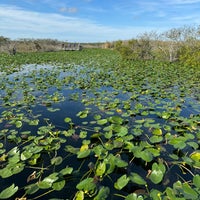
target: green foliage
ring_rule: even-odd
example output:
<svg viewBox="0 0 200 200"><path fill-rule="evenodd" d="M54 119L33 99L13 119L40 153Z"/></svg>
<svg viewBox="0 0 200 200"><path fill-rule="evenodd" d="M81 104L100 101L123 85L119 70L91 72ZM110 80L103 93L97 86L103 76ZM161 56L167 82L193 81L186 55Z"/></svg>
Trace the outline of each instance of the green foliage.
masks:
<svg viewBox="0 0 200 200"><path fill-rule="evenodd" d="M7 199L13 196L18 190L18 186L15 186L15 184L13 184L9 187L8 187L1 192L0 195L0 199Z"/></svg>
<svg viewBox="0 0 200 200"><path fill-rule="evenodd" d="M156 184L160 183L162 180L164 176L166 169L164 164L162 163L156 164L158 163L153 163L151 173L149 177L152 182Z"/></svg>
<svg viewBox="0 0 200 200"><path fill-rule="evenodd" d="M170 63L148 60L122 61L118 52L114 50L86 49L80 52L67 52L18 54L14 57L2 54L0 80L0 161L1 165L0 174L2 180L10 187L2 186L0 196L4 198L20 198L21 193L27 199L48 198L58 192L64 199L73 198L78 200L89 199L114 199L120 197L139 200L148 199L199 199L200 194L199 161L200 156L199 149L200 132L199 83L200 70L196 67L191 68L178 63ZM20 193L17 186L16 176L22 176L24 181L20 183ZM132 41L128 46L136 48L139 41ZM27 63L37 63L31 66ZM71 191L70 194L64 191Z"/></svg>
<svg viewBox="0 0 200 200"><path fill-rule="evenodd" d="M127 175L123 175L119 178L118 178L114 185L115 188L119 190L120 190L125 187L128 183L130 179L131 178L127 177Z"/></svg>
<svg viewBox="0 0 200 200"><path fill-rule="evenodd" d="M124 42L120 41L116 42L116 46L115 47L118 52L119 52L123 59L128 60L139 60L139 59L143 60L150 59L151 57L151 50L150 41L148 40L137 40L133 39L126 42Z"/></svg>
<svg viewBox="0 0 200 200"><path fill-rule="evenodd" d="M186 44L180 49L179 56L179 61L184 65L191 67L199 67L200 56L199 47L200 49L200 42L198 41L196 41L194 46L191 46Z"/></svg>

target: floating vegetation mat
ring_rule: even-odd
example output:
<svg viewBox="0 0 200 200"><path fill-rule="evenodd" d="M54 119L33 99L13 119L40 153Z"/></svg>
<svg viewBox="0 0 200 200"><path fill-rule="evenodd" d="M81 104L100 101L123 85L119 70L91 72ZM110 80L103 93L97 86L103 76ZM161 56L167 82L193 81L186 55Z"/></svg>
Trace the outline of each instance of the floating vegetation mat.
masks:
<svg viewBox="0 0 200 200"><path fill-rule="evenodd" d="M58 52L23 54L16 54L16 56L0 55L1 62L0 67L0 167L0 199L16 199L20 200L37 199L68 199L75 200L92 199L99 200L110 199L141 200L145 199L162 200L169 200L200 199L200 83L200 69L188 66L182 66L177 63L167 63L155 61L122 61L116 51L91 49L78 52Z"/></svg>

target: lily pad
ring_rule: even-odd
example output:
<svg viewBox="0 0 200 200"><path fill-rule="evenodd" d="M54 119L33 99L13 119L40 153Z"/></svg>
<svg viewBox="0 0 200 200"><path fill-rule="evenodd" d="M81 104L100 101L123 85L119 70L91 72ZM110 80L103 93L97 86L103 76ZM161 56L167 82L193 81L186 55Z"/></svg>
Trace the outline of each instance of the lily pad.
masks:
<svg viewBox="0 0 200 200"><path fill-rule="evenodd" d="M12 185L3 190L0 194L0 199L7 199L13 196L18 190L19 189L17 185L16 187L15 184L12 184Z"/></svg>
<svg viewBox="0 0 200 200"><path fill-rule="evenodd" d="M199 168L200 166L200 151L196 150L198 151L194 151L190 156L190 157L194 162L194 166Z"/></svg>
<svg viewBox="0 0 200 200"><path fill-rule="evenodd" d="M125 187L128 183L130 179L131 178L127 177L127 175L123 175L119 178L118 178L114 185L115 188L119 190L120 190Z"/></svg>
<svg viewBox="0 0 200 200"><path fill-rule="evenodd" d="M160 163L159 164L155 163L153 163L151 173L149 177L152 182L156 184L160 183L163 179L165 172L166 169L164 164Z"/></svg>

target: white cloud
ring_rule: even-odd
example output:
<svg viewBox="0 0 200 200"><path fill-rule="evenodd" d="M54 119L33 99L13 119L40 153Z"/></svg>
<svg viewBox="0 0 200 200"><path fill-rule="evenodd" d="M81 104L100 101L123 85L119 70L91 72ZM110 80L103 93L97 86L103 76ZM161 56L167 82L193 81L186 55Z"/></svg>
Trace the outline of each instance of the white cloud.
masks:
<svg viewBox="0 0 200 200"><path fill-rule="evenodd" d="M75 13L79 10L75 7L61 7L60 10L62 12L71 13Z"/></svg>
<svg viewBox="0 0 200 200"><path fill-rule="evenodd" d="M175 23L182 25L191 24L189 25L194 25L199 24L200 19L200 15L195 14L191 14L189 15L179 16L171 17L171 19L169 19Z"/></svg>
<svg viewBox="0 0 200 200"><path fill-rule="evenodd" d="M115 28L108 26L101 25L89 20L79 18L64 16L59 14L49 13L42 13L27 11L17 7L12 7L5 5L0 7L0 35L12 38L53 38L63 40L77 41L84 42L93 42L110 40L125 39L129 39L136 36L140 33L147 31L147 28L133 27Z"/></svg>
<svg viewBox="0 0 200 200"><path fill-rule="evenodd" d="M10 6L6 4L2 5L0 3L0 35L13 39L20 38L52 38L62 40L85 42L90 42L109 41L121 39L129 39L135 37L144 32L156 31L160 32L192 23L199 23L200 19L200 14L193 12L193 13L181 12L177 8L176 6L170 6L167 2L172 0L164 1L157 3L145 0L147 1L133 3L129 5L121 1L121 4L115 5L116 12L113 11L112 15L121 14L123 11L130 14L121 16L132 16L132 21L125 19L127 26L123 25L123 20L120 25L115 21L107 21L113 25L103 25L103 21L102 23L84 18L79 17L65 16L66 12L77 12L76 7L67 6L64 4L60 7L62 12L58 13L50 13L30 11L14 6ZM105 15L106 10L102 10L98 13L98 17L100 14ZM180 0L173 0L174 3L184 2ZM86 13L82 16L90 17ZM192 0L189 2L197 2L197 0ZM192 5L190 5L190 10L192 10ZM169 8L164 9L165 5ZM190 1L186 0L185 3ZM79 12L75 15L78 16Z"/></svg>
<svg viewBox="0 0 200 200"><path fill-rule="evenodd" d="M200 0L166 0L164 1L168 4L172 4L176 5L180 4L178 5L187 4L193 4L200 3Z"/></svg>

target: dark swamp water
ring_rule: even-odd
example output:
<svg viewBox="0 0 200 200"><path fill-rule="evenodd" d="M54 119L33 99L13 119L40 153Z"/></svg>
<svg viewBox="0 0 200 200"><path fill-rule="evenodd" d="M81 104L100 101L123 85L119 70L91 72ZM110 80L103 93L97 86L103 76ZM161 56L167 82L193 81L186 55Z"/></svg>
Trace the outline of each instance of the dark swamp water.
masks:
<svg viewBox="0 0 200 200"><path fill-rule="evenodd" d="M138 194L146 195L151 188L163 191L179 180L190 181L193 174L199 174L199 164L192 162L190 155L199 150L199 141L200 137L199 126L200 108L199 99L194 96L183 95L180 87L174 87L166 90L164 95L157 95L158 91L148 84L138 84L134 92L125 90L122 86L113 84L104 79L113 76L111 72L101 79L103 71L79 66L70 66L65 69L61 67L31 65L25 67L19 72L10 75L0 74L0 80L2 84L0 91L0 111L1 115L0 122L0 173L11 173L0 178L0 191L8 187L13 183L20 188L12 199L28 196L27 199L74 199L77 192L76 185L87 177L93 177L96 189L86 194L85 199L93 199L101 187L109 187L110 191L107 199L120 199L134 192ZM35 184L53 173L57 173L67 167L74 168L72 172L63 176L65 183L62 189L52 191L51 185L47 188L41 186L33 192L26 195L28 185ZM162 180L158 183L153 183L148 174L155 161L163 163L166 167ZM118 179L125 174L130 177L133 172L145 180L145 184L130 182L120 190L114 186ZM99 163L102 163L112 155L121 163L111 169L112 164L106 163L106 169L111 172L104 172L101 177L97 176L96 169ZM34 178L29 178L32 173L36 174ZM166 92L170 94L170 98L167 97ZM20 169L17 171L13 166Z"/></svg>

